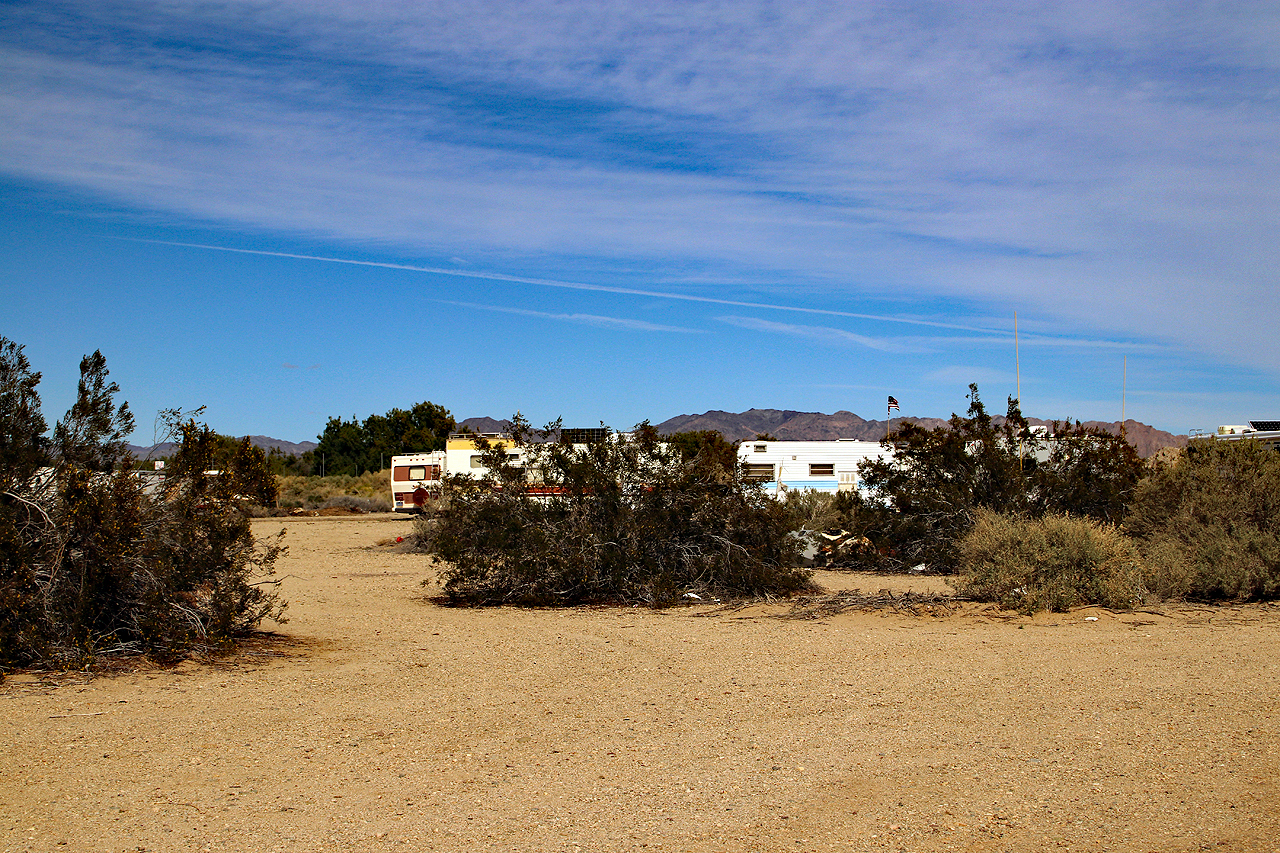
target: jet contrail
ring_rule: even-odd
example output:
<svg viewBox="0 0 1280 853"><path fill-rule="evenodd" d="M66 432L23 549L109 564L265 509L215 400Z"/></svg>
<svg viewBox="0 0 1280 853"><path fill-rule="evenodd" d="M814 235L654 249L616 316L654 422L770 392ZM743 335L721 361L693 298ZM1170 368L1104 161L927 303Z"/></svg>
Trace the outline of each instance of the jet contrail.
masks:
<svg viewBox="0 0 1280 853"><path fill-rule="evenodd" d="M631 288L525 277L493 272L481 272L373 261L310 255L264 250L236 248L215 245L139 238L115 237L127 241L264 256L390 269L584 291L600 292L749 308L796 312L992 334L1002 334L1001 330L926 320L766 303L760 303Z"/></svg>

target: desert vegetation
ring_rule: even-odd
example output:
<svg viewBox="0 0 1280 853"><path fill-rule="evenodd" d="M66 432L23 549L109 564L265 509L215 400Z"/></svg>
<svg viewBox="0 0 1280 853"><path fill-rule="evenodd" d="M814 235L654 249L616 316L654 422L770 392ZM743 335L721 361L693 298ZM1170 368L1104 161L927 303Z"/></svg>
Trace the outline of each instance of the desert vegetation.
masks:
<svg viewBox="0 0 1280 853"><path fill-rule="evenodd" d="M1157 469L1140 484L1124 527L1137 540L1148 564L1147 585L1158 597L1204 601L1268 600L1280 597L1280 453L1251 441L1193 441L1178 461Z"/></svg>
<svg viewBox="0 0 1280 853"><path fill-rule="evenodd" d="M294 510L316 510L335 509L356 512L388 512L392 509L388 494L390 470L366 471L359 475L342 474L328 476L278 475L277 479L279 495L278 508L285 513Z"/></svg>
<svg viewBox="0 0 1280 853"><path fill-rule="evenodd" d="M629 437L614 436L582 448L546 441L559 424L535 431L517 414L512 436L524 450L523 465L513 464L504 447L493 446L483 454L488 474L481 480L447 479L441 508L418 527L421 546L444 560L444 592L454 603L538 605L592 603L643 603L660 606L682 601L729 597L785 595L807 587L809 575L799 568L785 509L751 482L711 436L675 443L663 441L653 428L643 423Z"/></svg>
<svg viewBox="0 0 1280 853"><path fill-rule="evenodd" d="M1031 432L1012 398L1003 420L989 416L975 386L970 386L968 415L953 416L948 427L924 430L908 422L891 439L896 456L864 467L863 477L872 497L865 499L857 494L788 494L786 504L794 527L809 539L826 528L847 531L844 538L860 545L841 554L845 566L884 571L928 571L954 575L962 594L1018 610L1062 610L1084 605L1124 607L1157 600L1240 601L1275 599L1280 593L1280 525L1276 522L1280 488L1280 454L1251 442L1197 441L1183 452L1144 463L1122 437L1068 423L1055 424L1048 438Z"/></svg>
<svg viewBox="0 0 1280 853"><path fill-rule="evenodd" d="M794 492L778 503L745 477L733 445L712 431L661 436L645 422L631 434L576 447L554 441L558 423L537 431L517 415L513 435L525 452L519 465L500 446L487 449L485 479L448 479L443 497L416 526L417 547L442 558L443 594L457 605L639 603L660 606L689 601L790 595L810 587L800 554L824 532L841 531L847 568L951 574L961 595L1026 612L1094 605L1122 608L1156 600L1245 601L1280 597L1280 454L1248 442L1195 442L1182 455L1145 464L1123 438L1068 422L1054 425L1051 439L1032 431L1011 398L1004 418L992 418L972 385L967 413L934 430L905 422L890 439L895 456L863 467L867 494ZM336 459L353 472L322 477L278 474L280 464L244 440L230 439L176 410L160 417L178 447L162 480L136 470L123 442L135 423L99 352L83 359L76 402L50 432L40 410L39 381L18 344L0 341L0 668L37 662L69 667L105 654L142 653L163 659L226 643L266 618L283 619L273 567L284 545L277 539L254 542L246 518L302 508L366 513L387 510L387 472L373 466L374 456L440 446L454 422L446 410L429 402L356 423L331 418L326 433Z"/></svg>
<svg viewBox="0 0 1280 853"><path fill-rule="evenodd" d="M1008 609L1029 613L1041 610L1064 611L1086 605L1098 605L1123 610L1143 602L1145 592L1142 561L1135 543L1113 525L1086 517L1052 513L1032 519L979 509L975 515L975 523L958 544L963 572L958 584L961 593L978 600L996 602Z"/></svg>
<svg viewBox="0 0 1280 853"><path fill-rule="evenodd" d="M145 653L159 659L175 659L198 647L217 648L267 618L284 619L272 567L284 547L278 538L255 542L242 504L274 501L275 480L266 475L265 456L246 442L232 449L232 464L212 475L217 434L174 410L161 417L180 446L163 481L152 481L134 470L124 440L135 424L127 405L114 401L120 389L110 378L100 351L81 360L77 400L47 438L38 391L40 375L32 371L20 345L0 337L0 561L0 669L38 662L55 667L73 667L105 655Z"/></svg>
<svg viewBox="0 0 1280 853"><path fill-rule="evenodd" d="M1030 518L1064 513L1115 524L1121 521L1146 467L1132 447L1119 436L1067 423L1054 425L1052 441L1031 431L1015 399L1009 398L1005 417L997 421L988 413L975 385L970 385L967 415L953 415L948 426L926 430L906 421L889 440L895 451L894 458L868 463L861 475L873 499L859 502L856 512L858 531L876 545L873 563L889 570L914 568L945 573L955 573L962 565L960 542L976 522L980 511Z"/></svg>
<svg viewBox="0 0 1280 853"><path fill-rule="evenodd" d="M430 402L421 402L407 409L394 408L383 415L371 414L362 421L354 417L350 421L337 417L329 418L315 449L306 453L284 473L302 473L359 477L362 473L382 471L393 455L444 449L449 433L457 427L454 419L446 408Z"/></svg>
<svg viewBox="0 0 1280 853"><path fill-rule="evenodd" d="M630 441L611 440L575 451L519 424L516 439L525 448L526 466L513 465L504 450L493 448L485 481L450 480L440 509L419 530L421 546L446 560L445 591L455 602L544 604L636 600L661 605L690 597L784 594L804 586L798 553L837 540L845 546L838 563L850 568L952 574L962 595L1026 612L1094 605L1123 608L1157 600L1240 601L1276 598L1280 591L1280 538L1275 520L1280 484L1280 455L1249 443L1197 442L1182 456L1147 464L1122 437L1065 420L1047 434L1031 430L1012 398L1002 419L990 417L975 386L970 386L968 411L943 427L925 430L907 421L891 439L895 457L865 465L861 473L869 494L794 492L772 503L742 477L732 445L711 432L661 437L643 424Z"/></svg>

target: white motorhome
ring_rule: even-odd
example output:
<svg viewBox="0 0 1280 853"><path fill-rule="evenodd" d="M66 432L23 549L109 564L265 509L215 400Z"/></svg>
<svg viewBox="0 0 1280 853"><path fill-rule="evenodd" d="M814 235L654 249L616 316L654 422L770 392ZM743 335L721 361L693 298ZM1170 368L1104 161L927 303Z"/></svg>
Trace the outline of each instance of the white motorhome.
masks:
<svg viewBox="0 0 1280 853"><path fill-rule="evenodd" d="M1207 435L1195 433L1191 435L1191 440L1249 441L1255 441L1264 446L1274 449L1280 449L1280 420L1256 420L1250 421L1248 425L1225 425L1219 426L1216 434Z"/></svg>
<svg viewBox="0 0 1280 853"><path fill-rule="evenodd" d="M448 438L446 446L446 471L451 476L484 477L489 471L482 463L483 451L478 446L479 440L484 439L491 448L498 447L504 448L511 462L519 466L523 460L523 453L509 434L501 433L452 433Z"/></svg>
<svg viewBox="0 0 1280 853"><path fill-rule="evenodd" d="M446 462L446 451L435 451L426 453L393 456L391 462L391 491L394 511L407 513L420 512L428 499L439 495Z"/></svg>
<svg viewBox="0 0 1280 853"><path fill-rule="evenodd" d="M748 477L762 482L767 492L780 497L788 490L807 489L831 493L854 490L864 491L859 473L860 466L867 461L890 458L893 451L877 442L846 439L829 441L742 441L738 448L739 461L746 465Z"/></svg>

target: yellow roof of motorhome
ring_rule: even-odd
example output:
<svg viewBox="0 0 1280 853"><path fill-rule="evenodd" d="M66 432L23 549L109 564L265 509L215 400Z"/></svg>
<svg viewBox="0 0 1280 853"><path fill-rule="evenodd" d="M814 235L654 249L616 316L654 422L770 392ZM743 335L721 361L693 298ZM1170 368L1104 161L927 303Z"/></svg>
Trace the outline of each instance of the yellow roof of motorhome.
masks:
<svg viewBox="0 0 1280 853"><path fill-rule="evenodd" d="M447 441L447 450L476 450L476 439L483 438L488 441L491 446L499 446L505 449L514 446L514 441L508 436L496 434L479 434L471 436L461 436L451 435Z"/></svg>

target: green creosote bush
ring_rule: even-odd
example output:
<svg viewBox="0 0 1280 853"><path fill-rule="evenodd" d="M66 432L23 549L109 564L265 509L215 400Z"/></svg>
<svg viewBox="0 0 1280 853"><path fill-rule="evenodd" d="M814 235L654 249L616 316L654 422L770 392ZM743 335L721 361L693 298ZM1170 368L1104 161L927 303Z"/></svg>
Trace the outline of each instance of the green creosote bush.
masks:
<svg viewBox="0 0 1280 853"><path fill-rule="evenodd" d="M512 433L526 455L523 465L512 464L505 448L495 445L483 454L488 473L483 480L447 477L443 497L433 514L419 521L416 534L422 547L448 563L441 575L446 595L456 604L570 605L588 603L642 603L660 607L685 600L786 595L809 587L809 574L799 568L784 509L746 479L737 464L726 466L715 451L688 456L664 442L646 422L629 437L614 436L581 449L541 440L560 425L536 432L517 414Z"/></svg>
<svg viewBox="0 0 1280 853"><path fill-rule="evenodd" d="M1143 563L1135 544L1113 525L1087 518L1059 515L1027 518L979 509L974 525L959 543L962 570L959 591L978 600L996 602L1003 607L1029 613L1041 610L1062 611L1091 604L1120 610L1130 608L1144 601Z"/></svg>
<svg viewBox="0 0 1280 853"><path fill-rule="evenodd" d="M855 526L856 509L859 502L856 492L851 491L832 493L809 489L788 489L782 501L790 524L793 530L818 532L832 530L852 530Z"/></svg>
<svg viewBox="0 0 1280 853"><path fill-rule="evenodd" d="M1148 564L1148 585L1161 598L1212 602L1263 600L1280 598L1280 453L1253 441L1194 440L1177 460L1156 470L1139 487L1125 528L1139 543Z"/></svg>
<svg viewBox="0 0 1280 853"><path fill-rule="evenodd" d="M254 465L242 465L242 474L210 475L211 431L173 410L162 414L170 435L182 441L161 487L134 471L123 439L134 427L127 405L115 406L116 384L111 383L100 352L84 358L76 403L46 440L36 389L40 375L31 371L20 346L0 337L0 432L7 437L0 447L0 671L33 663L60 668L81 667L107 655L144 653L162 661L180 658L194 649L222 648L265 618L283 621L284 602L279 598L273 565L284 549L278 536L256 543L240 506L248 500L269 499L275 481L253 479ZM244 462L261 461L259 452L246 452Z"/></svg>
<svg viewBox="0 0 1280 853"><path fill-rule="evenodd" d="M1077 424L1055 423L1052 439L1033 434L1015 398L1008 398L1005 418L997 420L988 413L974 384L968 387L970 404L965 417L953 414L947 426L928 430L904 420L890 440L895 452L894 458L864 463L859 472L872 497L859 507L859 529L877 546L868 553L868 568L895 569L923 567L946 574L957 570L960 563L958 543L970 531L979 510L1027 516L1068 513L1117 524L1124 516L1145 466L1125 439Z"/></svg>

